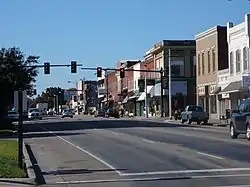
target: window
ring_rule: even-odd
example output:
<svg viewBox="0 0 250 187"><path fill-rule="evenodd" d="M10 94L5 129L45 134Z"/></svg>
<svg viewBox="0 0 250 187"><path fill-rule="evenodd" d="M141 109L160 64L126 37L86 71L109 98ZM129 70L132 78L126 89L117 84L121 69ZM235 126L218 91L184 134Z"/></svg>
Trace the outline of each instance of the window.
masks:
<svg viewBox="0 0 250 187"><path fill-rule="evenodd" d="M216 100L216 96L214 95L212 95L210 99L211 103L210 102L211 106L210 104L211 108L211 113L213 114L217 113L217 109Z"/></svg>
<svg viewBox="0 0 250 187"><path fill-rule="evenodd" d="M233 74L234 70L234 63L233 56L234 58L233 53L234 52L230 52L230 58L229 56L230 66L230 74Z"/></svg>
<svg viewBox="0 0 250 187"><path fill-rule="evenodd" d="M205 71L204 64L204 53L202 53L202 57L201 64L202 62L202 67L201 71L203 71L200 73L204 74L204 69Z"/></svg>
<svg viewBox="0 0 250 187"><path fill-rule="evenodd" d="M134 82L134 89L137 89L136 79Z"/></svg>
<svg viewBox="0 0 250 187"><path fill-rule="evenodd" d="M213 72L217 71L216 70L215 56L215 50L212 50L212 60Z"/></svg>
<svg viewBox="0 0 250 187"><path fill-rule="evenodd" d="M185 76L184 61L184 57L172 57L171 71L174 76Z"/></svg>
<svg viewBox="0 0 250 187"><path fill-rule="evenodd" d="M239 105L239 110L242 114L243 111L244 113L245 107L244 103L243 103Z"/></svg>
<svg viewBox="0 0 250 187"><path fill-rule="evenodd" d="M211 65L210 56L210 52L209 50L207 54L208 66L208 73L210 73L211 69Z"/></svg>
<svg viewBox="0 0 250 187"><path fill-rule="evenodd" d="M247 51L248 53L248 49L249 48L245 47L243 49L243 67L244 71L248 69L248 63L247 65L248 61L247 63L248 59L248 55Z"/></svg>
<svg viewBox="0 0 250 187"><path fill-rule="evenodd" d="M192 57L193 63L193 69L192 76L196 76L196 56L194 56Z"/></svg>
<svg viewBox="0 0 250 187"><path fill-rule="evenodd" d="M241 66L240 68L241 64L241 59L240 50L239 48L236 52L236 72L240 72L241 70Z"/></svg>
<svg viewBox="0 0 250 187"><path fill-rule="evenodd" d="M198 63L198 67L197 65L198 71L198 75L200 75L201 71L200 57L200 54L198 54L198 61L197 59Z"/></svg>

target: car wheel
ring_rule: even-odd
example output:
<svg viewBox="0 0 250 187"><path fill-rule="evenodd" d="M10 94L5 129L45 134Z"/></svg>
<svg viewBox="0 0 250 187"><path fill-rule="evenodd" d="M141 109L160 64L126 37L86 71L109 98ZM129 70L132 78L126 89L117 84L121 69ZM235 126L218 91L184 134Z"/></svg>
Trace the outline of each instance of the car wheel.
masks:
<svg viewBox="0 0 250 187"><path fill-rule="evenodd" d="M192 122L192 120L190 119L188 119L188 124L191 124Z"/></svg>
<svg viewBox="0 0 250 187"><path fill-rule="evenodd" d="M248 124L247 123L246 134L247 140L249 140L250 142L250 125Z"/></svg>
<svg viewBox="0 0 250 187"><path fill-rule="evenodd" d="M237 133L233 124L230 124L230 136L232 139L236 139L237 138L239 134Z"/></svg>

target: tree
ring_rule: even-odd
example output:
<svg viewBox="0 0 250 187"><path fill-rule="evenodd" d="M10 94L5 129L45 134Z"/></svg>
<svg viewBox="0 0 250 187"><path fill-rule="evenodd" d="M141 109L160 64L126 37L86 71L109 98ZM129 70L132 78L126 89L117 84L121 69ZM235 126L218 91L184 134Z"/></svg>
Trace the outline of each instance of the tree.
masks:
<svg viewBox="0 0 250 187"><path fill-rule="evenodd" d="M0 49L0 89L1 87L0 94L0 119L2 119L6 116L8 108L13 102L13 94L15 90L20 90L20 89L29 91L33 89L34 84L36 81L36 77L38 73L38 69L34 65L38 64L39 56L27 56L26 58L24 54L19 48L13 47L8 49L4 48Z"/></svg>
<svg viewBox="0 0 250 187"><path fill-rule="evenodd" d="M62 88L58 87L48 87L50 88L46 88L46 90L40 95L35 99L35 103L48 103L48 107L51 108L55 107L55 99L58 98L58 103L59 105L63 105L67 102L64 99L64 90Z"/></svg>

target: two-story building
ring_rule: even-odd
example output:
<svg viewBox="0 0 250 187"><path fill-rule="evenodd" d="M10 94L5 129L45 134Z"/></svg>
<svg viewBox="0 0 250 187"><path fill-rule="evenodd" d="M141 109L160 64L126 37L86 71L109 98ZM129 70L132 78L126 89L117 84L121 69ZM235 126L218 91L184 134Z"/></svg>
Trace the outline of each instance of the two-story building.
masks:
<svg viewBox="0 0 250 187"><path fill-rule="evenodd" d="M197 104L202 106L204 110L210 114L210 118L218 118L217 103L218 97L217 93L220 91L221 87L217 87L217 74L218 70L220 70L228 68L228 56L227 33L227 27L221 26L216 26L201 33L197 34L195 38L196 40L196 46L197 68L197 74L196 78L197 82Z"/></svg>
<svg viewBox="0 0 250 187"><path fill-rule="evenodd" d="M196 71L196 62L195 58L196 44L195 40L164 40L152 46L154 47L146 53L145 58L152 58L154 63L154 69L159 70L163 67L165 79L164 80L168 81L168 67L170 62L172 72L171 77L171 85L172 111L178 109L182 109L185 105L190 104L196 104L196 99L195 95L196 91L196 81L195 77ZM154 77L156 80L156 84L150 91L151 97L155 98L159 98L161 92L160 73L154 73ZM163 108L165 115L169 115L169 93L168 88L164 89L163 102ZM158 105L155 109L155 113L160 113L161 107L159 108L160 102L155 102L156 105Z"/></svg>
<svg viewBox="0 0 250 187"><path fill-rule="evenodd" d="M228 64L229 68L225 70L220 71L218 77L218 86L223 87L220 93L222 100L218 101L222 109L224 107L231 109L236 109L241 100L249 96L250 76L249 48L250 44L250 14L246 14L244 22L234 26L232 22L227 23L227 32L228 52L228 56L229 60ZM226 107L224 103L227 103ZM224 101L227 100L227 102Z"/></svg>

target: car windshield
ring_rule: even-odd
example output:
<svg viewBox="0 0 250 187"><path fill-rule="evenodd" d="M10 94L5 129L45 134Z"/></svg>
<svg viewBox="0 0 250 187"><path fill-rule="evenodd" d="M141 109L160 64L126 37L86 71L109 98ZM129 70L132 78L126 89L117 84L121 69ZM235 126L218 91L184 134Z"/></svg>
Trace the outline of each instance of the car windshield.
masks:
<svg viewBox="0 0 250 187"><path fill-rule="evenodd" d="M201 112L203 111L202 108L203 107L197 106L189 106L188 109L188 111L192 111Z"/></svg>
<svg viewBox="0 0 250 187"><path fill-rule="evenodd" d="M30 109L29 111L30 113L35 112L39 112L39 110L37 109Z"/></svg>
<svg viewBox="0 0 250 187"><path fill-rule="evenodd" d="M8 114L17 114L17 112L15 111L9 111Z"/></svg>

